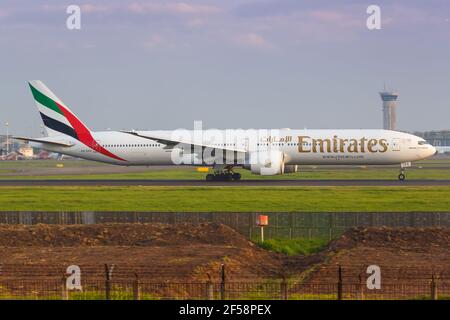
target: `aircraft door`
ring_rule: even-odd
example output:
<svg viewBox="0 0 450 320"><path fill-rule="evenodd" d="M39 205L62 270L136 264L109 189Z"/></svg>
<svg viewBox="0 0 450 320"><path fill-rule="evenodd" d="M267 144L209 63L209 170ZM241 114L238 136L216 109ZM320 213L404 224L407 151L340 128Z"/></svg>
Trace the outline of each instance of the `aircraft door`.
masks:
<svg viewBox="0 0 450 320"><path fill-rule="evenodd" d="M391 142L391 150L394 151L400 151L400 139L398 138L393 138Z"/></svg>
<svg viewBox="0 0 450 320"><path fill-rule="evenodd" d="M246 137L244 139L244 149L247 153L249 150L249 139L250 138Z"/></svg>

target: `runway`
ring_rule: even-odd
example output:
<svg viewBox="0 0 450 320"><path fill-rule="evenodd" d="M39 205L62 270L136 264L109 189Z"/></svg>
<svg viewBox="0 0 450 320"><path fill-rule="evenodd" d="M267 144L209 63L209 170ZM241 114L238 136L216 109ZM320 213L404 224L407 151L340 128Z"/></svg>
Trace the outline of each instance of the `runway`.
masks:
<svg viewBox="0 0 450 320"><path fill-rule="evenodd" d="M45 180L19 179L17 180L0 180L0 186L33 186L37 187L42 186L134 186L167 186L180 187L187 186L208 187L221 186L238 187L243 186L250 187L301 186L450 186L450 180L407 180L403 181L393 180L246 180L226 182L224 181L218 181L210 182L202 180L65 180Z"/></svg>

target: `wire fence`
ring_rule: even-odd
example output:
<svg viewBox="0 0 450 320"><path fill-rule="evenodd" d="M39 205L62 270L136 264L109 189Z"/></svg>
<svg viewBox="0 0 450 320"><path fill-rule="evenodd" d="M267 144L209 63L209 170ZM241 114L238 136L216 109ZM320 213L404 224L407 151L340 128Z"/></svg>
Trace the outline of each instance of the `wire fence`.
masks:
<svg viewBox="0 0 450 320"><path fill-rule="evenodd" d="M359 226L374 227L450 227L450 212L290 212L263 213L269 217L269 226L265 227L265 238L323 238L332 239L337 237L350 228ZM168 224L213 222L228 225L249 238L255 238L260 237L260 229L256 224L256 220L259 214L254 212L169 212L38 212L14 212L0 211L0 223L13 224L85 224L108 223L164 223Z"/></svg>
<svg viewBox="0 0 450 320"><path fill-rule="evenodd" d="M41 274L35 272L27 275L22 272L15 275L11 272L0 273L0 299L26 299L79 300L159 300L163 299L238 300L332 300L421 299L450 299L450 270L444 269L431 271L418 269L405 275L397 268L383 268L379 287L375 289L368 285L369 280L365 266L337 266L330 268L331 272L317 279L314 275L302 279L278 277L251 279L245 277L241 279L229 277L224 265L215 277L208 276L203 279L169 277L163 273L151 276L134 273L130 266L129 273L116 274L114 265L104 265L104 274L94 273L83 267L79 279L79 286L73 286L76 282L72 274L61 274L59 269L41 265L39 269L48 271ZM23 271L26 267L17 265ZM15 266L11 265L6 269L11 269Z"/></svg>
<svg viewBox="0 0 450 320"><path fill-rule="evenodd" d="M431 281L427 284L401 283L391 283L383 284L381 289L368 289L365 284L357 283L320 283L293 285L281 281L275 282L229 282L225 284L210 282L157 282L116 280L112 281L89 280L83 281L82 289L72 290L67 289L64 280L0 280L0 299L17 300L178 300L182 299L197 300L316 300L404 300L425 299L429 300L450 299L450 282Z"/></svg>

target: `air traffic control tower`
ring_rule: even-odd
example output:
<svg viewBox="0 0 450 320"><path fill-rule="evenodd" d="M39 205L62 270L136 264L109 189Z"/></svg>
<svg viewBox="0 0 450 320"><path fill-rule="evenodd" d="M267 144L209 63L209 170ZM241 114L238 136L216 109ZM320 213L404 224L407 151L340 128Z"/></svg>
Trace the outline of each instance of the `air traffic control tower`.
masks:
<svg viewBox="0 0 450 320"><path fill-rule="evenodd" d="M399 95L397 92L389 91L384 91L379 93L383 102L383 129L390 130L396 130L396 115L397 99Z"/></svg>

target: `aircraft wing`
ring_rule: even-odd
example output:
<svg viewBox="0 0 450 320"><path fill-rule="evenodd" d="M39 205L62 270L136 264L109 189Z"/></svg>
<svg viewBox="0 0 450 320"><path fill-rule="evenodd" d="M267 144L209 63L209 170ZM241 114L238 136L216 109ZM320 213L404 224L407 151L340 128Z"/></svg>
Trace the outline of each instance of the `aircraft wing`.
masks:
<svg viewBox="0 0 450 320"><path fill-rule="evenodd" d="M169 139L155 136L150 136L145 134L141 134L136 131L121 131L121 132L152 140L165 145L167 149L171 149L178 145L193 146L201 147L202 149L206 148L222 150L226 151L235 152L246 153L247 151L243 149L234 148L230 147L220 147L212 145L204 144L198 144L187 141Z"/></svg>
<svg viewBox="0 0 450 320"><path fill-rule="evenodd" d="M48 139L43 138L43 139L36 138L22 137L18 137L14 136L13 139L27 141L40 143L44 144L48 144L54 146L65 147L69 147L73 146L73 144L64 142L57 141L53 141Z"/></svg>

